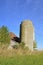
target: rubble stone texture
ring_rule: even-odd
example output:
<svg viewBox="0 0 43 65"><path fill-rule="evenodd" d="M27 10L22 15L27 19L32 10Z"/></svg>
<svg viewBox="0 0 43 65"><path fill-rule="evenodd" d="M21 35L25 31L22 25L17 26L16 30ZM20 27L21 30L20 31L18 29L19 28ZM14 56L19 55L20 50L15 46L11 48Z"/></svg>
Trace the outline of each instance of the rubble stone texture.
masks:
<svg viewBox="0 0 43 65"><path fill-rule="evenodd" d="M34 35L34 28L32 22L28 20L26 20L22 22L20 26L20 34L21 42L24 42L25 43L25 47L26 46L32 51L33 51L33 47Z"/></svg>

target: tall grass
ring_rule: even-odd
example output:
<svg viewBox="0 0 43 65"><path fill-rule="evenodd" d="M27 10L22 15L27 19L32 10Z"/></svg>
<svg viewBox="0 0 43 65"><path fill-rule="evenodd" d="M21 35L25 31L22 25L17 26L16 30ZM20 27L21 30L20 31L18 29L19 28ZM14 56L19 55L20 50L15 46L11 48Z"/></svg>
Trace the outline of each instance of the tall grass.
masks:
<svg viewBox="0 0 43 65"><path fill-rule="evenodd" d="M11 57L5 56L7 57L1 56L0 59L0 65L43 65L43 55L15 55Z"/></svg>
<svg viewBox="0 0 43 65"><path fill-rule="evenodd" d="M26 49L21 49L21 48L9 50L5 47L7 46L2 46L4 47L0 47L0 65L43 65L43 51L34 51L32 52Z"/></svg>

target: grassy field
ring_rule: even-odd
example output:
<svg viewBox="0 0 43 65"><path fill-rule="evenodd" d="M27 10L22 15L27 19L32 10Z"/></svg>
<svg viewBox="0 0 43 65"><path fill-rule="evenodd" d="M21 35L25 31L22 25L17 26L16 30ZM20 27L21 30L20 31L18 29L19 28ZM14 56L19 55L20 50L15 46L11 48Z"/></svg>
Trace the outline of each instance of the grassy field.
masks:
<svg viewBox="0 0 43 65"><path fill-rule="evenodd" d="M15 49L10 50L6 49L6 46L5 49L2 47L0 49L0 65L43 65L43 51L37 51L31 52L25 49L23 50L19 48L20 49L16 49L14 50Z"/></svg>
<svg viewBox="0 0 43 65"><path fill-rule="evenodd" d="M0 56L0 65L43 65L43 55L16 55L12 57L6 57L8 56L3 57L5 56Z"/></svg>

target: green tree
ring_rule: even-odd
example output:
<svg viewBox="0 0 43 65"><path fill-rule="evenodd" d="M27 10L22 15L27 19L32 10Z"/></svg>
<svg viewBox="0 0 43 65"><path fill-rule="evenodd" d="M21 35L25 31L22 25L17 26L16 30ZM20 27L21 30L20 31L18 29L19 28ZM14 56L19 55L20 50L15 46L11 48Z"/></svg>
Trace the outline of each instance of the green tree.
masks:
<svg viewBox="0 0 43 65"><path fill-rule="evenodd" d="M2 26L0 29L0 42L6 44L6 43L10 43L10 38L8 28L6 26Z"/></svg>
<svg viewBox="0 0 43 65"><path fill-rule="evenodd" d="M33 48L37 48L37 44L36 41L33 41Z"/></svg>

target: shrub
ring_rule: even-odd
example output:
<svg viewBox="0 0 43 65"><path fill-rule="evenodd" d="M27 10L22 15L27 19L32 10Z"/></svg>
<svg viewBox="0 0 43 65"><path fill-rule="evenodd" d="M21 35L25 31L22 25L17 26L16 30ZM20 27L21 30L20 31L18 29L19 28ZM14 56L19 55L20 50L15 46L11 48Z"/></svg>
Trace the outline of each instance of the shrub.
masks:
<svg viewBox="0 0 43 65"><path fill-rule="evenodd" d="M20 46L22 49L25 47L25 43L23 42L22 43L21 41Z"/></svg>
<svg viewBox="0 0 43 65"><path fill-rule="evenodd" d="M10 43L10 38L8 28L6 26L2 26L0 29L0 42L4 44Z"/></svg>
<svg viewBox="0 0 43 65"><path fill-rule="evenodd" d="M36 41L33 41L33 48L37 48L37 44Z"/></svg>
<svg viewBox="0 0 43 65"><path fill-rule="evenodd" d="M14 45L13 48L17 49L18 47L18 45Z"/></svg>
<svg viewBox="0 0 43 65"><path fill-rule="evenodd" d="M17 44L13 45L14 50L15 49L18 49L19 47L19 45L16 41L15 43Z"/></svg>

